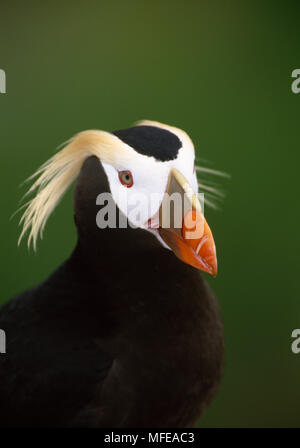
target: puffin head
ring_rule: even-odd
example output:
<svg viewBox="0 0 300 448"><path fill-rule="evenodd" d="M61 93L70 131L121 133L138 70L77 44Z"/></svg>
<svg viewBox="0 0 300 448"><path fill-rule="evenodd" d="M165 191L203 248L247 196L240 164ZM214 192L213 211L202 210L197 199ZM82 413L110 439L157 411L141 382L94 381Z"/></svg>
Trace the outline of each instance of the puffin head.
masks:
<svg viewBox="0 0 300 448"><path fill-rule="evenodd" d="M38 235L42 235L47 219L68 187L79 174L85 161L92 156L97 157L106 176L106 188L97 195L96 203L103 206L109 192L111 199L110 206L116 205L116 210L120 210L130 226L142 229L155 235L164 247L172 250L177 257L186 263L215 276L217 272L217 260L213 236L204 216L204 210L198 198L198 186L195 165L195 153L192 141L185 132L177 128L153 121L141 121L131 128L119 130L110 133L98 130L83 131L72 138L65 147L44 164L31 178L37 177L29 192L37 190L37 194L29 203L21 219L23 226L19 241L29 229L28 245L36 246ZM112 223L107 214L115 212L110 209L102 207L100 215L95 216L94 224L101 228ZM75 201L85 201L83 196Z"/></svg>

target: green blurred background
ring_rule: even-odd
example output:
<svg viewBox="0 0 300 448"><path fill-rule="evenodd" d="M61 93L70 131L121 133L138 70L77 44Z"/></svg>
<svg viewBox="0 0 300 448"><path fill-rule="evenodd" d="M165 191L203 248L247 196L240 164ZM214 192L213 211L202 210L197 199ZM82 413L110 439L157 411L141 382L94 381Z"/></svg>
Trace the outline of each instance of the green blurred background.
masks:
<svg viewBox="0 0 300 448"><path fill-rule="evenodd" d="M51 218L37 253L28 252L25 242L17 249L18 217L10 219L26 189L21 183L52 155L56 147L78 131L93 128L108 130L128 127L138 119L148 118L179 126L187 131L195 142L198 157L208 160L207 166L229 172L232 180L221 180L228 194L220 211L205 210L215 236L219 261L219 276L215 279L208 278L219 299L224 321L226 344L226 366L221 390L199 425L207 427L300 426L300 356L291 352L291 331L300 327L299 270L299 129L300 96L291 92L291 71L300 67L299 7L296 2L272 2L156 1L119 0L91 2L0 2L0 66L7 74L7 94L0 95L1 201L1 302L41 281L69 255L75 243L71 196L69 192Z"/></svg>

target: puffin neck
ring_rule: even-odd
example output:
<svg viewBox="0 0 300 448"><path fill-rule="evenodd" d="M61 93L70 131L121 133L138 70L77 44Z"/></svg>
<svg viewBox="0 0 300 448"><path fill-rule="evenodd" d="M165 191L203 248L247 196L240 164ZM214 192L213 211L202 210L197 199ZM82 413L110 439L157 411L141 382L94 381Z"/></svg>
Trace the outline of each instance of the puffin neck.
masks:
<svg viewBox="0 0 300 448"><path fill-rule="evenodd" d="M117 260L124 260L124 257L134 257L137 253L146 251L151 248L161 246L153 234L145 230L137 228L131 228L128 224L126 228L120 228L119 223L119 218L122 213L117 207L116 214L116 227L112 228L108 227L101 229L97 226L96 217L100 207L96 203L96 198L101 193L110 193L109 183L105 172L102 165L97 157L93 156L84 161L74 192L74 217L78 235L78 246L82 255L88 260L98 264L101 262L112 262L117 263Z"/></svg>
<svg viewBox="0 0 300 448"><path fill-rule="evenodd" d="M93 231L78 231L78 244L82 253L87 259L91 259L93 263L97 260L107 263L110 262L116 264L120 259L120 263L124 263L125 261L138 256L138 254L147 253L147 250L157 247L161 247L161 245L154 235L145 230L128 228L124 229L117 228L113 229L109 228L99 229L95 226L97 228Z"/></svg>

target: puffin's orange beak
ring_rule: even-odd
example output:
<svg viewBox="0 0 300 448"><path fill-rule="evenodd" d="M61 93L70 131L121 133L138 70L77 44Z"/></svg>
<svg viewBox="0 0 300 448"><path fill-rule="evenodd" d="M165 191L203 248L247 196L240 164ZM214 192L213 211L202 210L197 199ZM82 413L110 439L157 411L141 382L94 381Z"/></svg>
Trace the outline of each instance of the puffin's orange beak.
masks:
<svg viewBox="0 0 300 448"><path fill-rule="evenodd" d="M159 213L159 234L165 242L173 251L176 256L184 262L196 268L215 276L217 275L217 261L215 245L212 233L204 217L200 203L187 180L176 168L171 170L165 197L162 202ZM177 206L181 199L181 207ZM174 204L172 208L170 200Z"/></svg>

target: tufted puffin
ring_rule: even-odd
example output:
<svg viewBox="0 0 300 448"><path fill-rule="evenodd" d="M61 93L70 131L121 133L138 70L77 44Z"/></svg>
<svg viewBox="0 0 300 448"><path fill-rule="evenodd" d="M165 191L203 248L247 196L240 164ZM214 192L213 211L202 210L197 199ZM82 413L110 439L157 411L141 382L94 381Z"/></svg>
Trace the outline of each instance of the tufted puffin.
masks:
<svg viewBox="0 0 300 448"><path fill-rule="evenodd" d="M128 427L181 428L194 426L209 405L220 383L223 363L223 332L219 309L213 294L199 270L216 276L217 265L214 240L196 195L198 189L196 176L194 147L188 135L180 129L152 121L142 121L130 128L111 132L92 130L79 133L37 171L30 192L36 191L22 217L23 228L21 238L29 231L28 243L36 247L37 237L43 232L47 219L70 184L77 179L74 191L74 219L78 236L75 248L67 260L44 281L5 303L0 309L0 328L5 331L7 340L6 353L0 355L0 427L91 427L124 428ZM190 211L197 221L202 219L202 232L190 240L182 224L181 229L161 225L160 210L167 190L171 187L190 195ZM129 217L126 202L134 192L149 198L154 191L158 198L156 209L139 212L139 218ZM104 193L112 196L116 211L116 225L99 225L99 214L104 208L101 198Z"/></svg>

